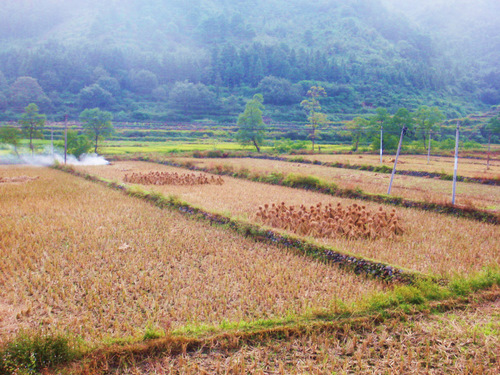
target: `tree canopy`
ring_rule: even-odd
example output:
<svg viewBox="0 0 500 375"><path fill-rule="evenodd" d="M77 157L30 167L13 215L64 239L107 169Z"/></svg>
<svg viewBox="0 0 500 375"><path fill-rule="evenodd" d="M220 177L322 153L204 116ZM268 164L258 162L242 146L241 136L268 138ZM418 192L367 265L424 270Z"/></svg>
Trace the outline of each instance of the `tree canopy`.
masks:
<svg viewBox="0 0 500 375"><path fill-rule="evenodd" d="M438 107L420 106L417 110L415 114L415 124L419 127L419 131L422 137L424 148L428 147L426 141L428 136L430 139L431 135L431 131L435 130L438 124L445 119L445 117Z"/></svg>
<svg viewBox="0 0 500 375"><path fill-rule="evenodd" d="M25 108L25 112L21 116L19 120L24 135L29 138L30 143L29 145L33 155L34 151L33 139L43 137L42 130L45 124L46 120L46 116L39 113L39 109L37 105L33 103L31 103Z"/></svg>
<svg viewBox="0 0 500 375"><path fill-rule="evenodd" d="M262 110L264 109L263 102L263 96L260 94L255 94L252 99L247 102L244 112L238 116L237 125L239 128L236 137L239 142L244 145L249 144L253 144L258 152L260 152L260 148L264 140L264 138L266 127L262 117Z"/></svg>
<svg viewBox="0 0 500 375"><path fill-rule="evenodd" d="M98 108L94 108L92 109L87 109L82 112L81 113L79 118L82 123L82 126L86 134L93 140L94 146L94 152L97 153L98 145L99 141L112 134L114 130L111 120L112 122L113 114L107 111L103 111Z"/></svg>
<svg viewBox="0 0 500 375"><path fill-rule="evenodd" d="M19 129L15 127L5 125L0 127L0 144L7 144L12 146L14 151L17 156L18 154L17 148L20 143L21 139L21 133Z"/></svg>
<svg viewBox="0 0 500 375"><path fill-rule="evenodd" d="M312 143L312 150L314 151L316 141L319 137L319 129L328 123L327 116L325 113L318 112L321 110L321 106L319 100L320 97L325 97L327 96L326 92L324 88L320 86L312 86L306 95L311 99L306 99L301 102L301 106L305 109L308 114L308 118L309 124L307 125L310 130L309 138L311 139Z"/></svg>

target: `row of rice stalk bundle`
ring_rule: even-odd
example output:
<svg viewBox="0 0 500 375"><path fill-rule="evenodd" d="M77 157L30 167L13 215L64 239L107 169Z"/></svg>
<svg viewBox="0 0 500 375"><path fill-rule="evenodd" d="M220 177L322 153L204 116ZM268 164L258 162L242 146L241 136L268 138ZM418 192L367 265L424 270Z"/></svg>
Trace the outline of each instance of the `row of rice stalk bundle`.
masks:
<svg viewBox="0 0 500 375"><path fill-rule="evenodd" d="M146 185L203 185L207 184L224 185L224 180L219 176L208 176L204 174L196 174L192 173L184 174L180 174L176 172L160 172L156 171L154 172L126 174L124 178L124 182L134 183Z"/></svg>
<svg viewBox="0 0 500 375"><path fill-rule="evenodd" d="M256 216L262 223L273 227L286 229L300 235L305 235L317 237L334 237L343 236L349 238L362 238L373 239L382 237L392 238L405 232L394 208L391 212L386 211L381 207L377 210L370 210L355 203L345 208L339 201L335 207L332 203L325 205L320 202L315 206L307 207L303 205L299 207L287 206L284 201L279 204L266 204L258 209Z"/></svg>

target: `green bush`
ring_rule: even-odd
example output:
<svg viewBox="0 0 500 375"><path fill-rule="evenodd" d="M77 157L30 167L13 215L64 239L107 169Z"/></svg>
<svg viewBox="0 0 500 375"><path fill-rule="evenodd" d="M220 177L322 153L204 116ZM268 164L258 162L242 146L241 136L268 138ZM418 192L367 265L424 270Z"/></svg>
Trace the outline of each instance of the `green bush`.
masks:
<svg viewBox="0 0 500 375"><path fill-rule="evenodd" d="M76 357L77 352L70 344L69 340L63 336L55 336L39 334L30 335L23 332L15 341L8 343L0 353L0 374L11 374L15 372L27 374L35 374L45 368L69 361Z"/></svg>
<svg viewBox="0 0 500 375"><path fill-rule="evenodd" d="M299 175L291 173L287 175L283 181L283 185L291 187L305 188L314 189L322 189L326 185L316 177L307 175Z"/></svg>

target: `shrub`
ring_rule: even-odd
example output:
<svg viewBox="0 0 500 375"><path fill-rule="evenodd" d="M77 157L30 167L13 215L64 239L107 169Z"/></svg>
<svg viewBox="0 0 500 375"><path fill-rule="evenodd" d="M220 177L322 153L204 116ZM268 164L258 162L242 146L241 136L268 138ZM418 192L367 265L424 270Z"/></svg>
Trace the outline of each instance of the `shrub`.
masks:
<svg viewBox="0 0 500 375"><path fill-rule="evenodd" d="M287 175L283 181L283 185L291 187L305 188L312 189L322 189L326 185L316 177L307 175L299 175L291 173Z"/></svg>
<svg viewBox="0 0 500 375"><path fill-rule="evenodd" d="M8 343L4 349L0 353L0 373L10 374L16 371L23 373L32 374L36 373L45 368L61 363L67 362L76 357L77 352L70 344L69 340L63 336L54 336L39 334L30 335L22 333L15 341Z"/></svg>
<svg viewBox="0 0 500 375"><path fill-rule="evenodd" d="M206 157L211 158L222 158L223 156L223 154L221 150L210 150L206 152Z"/></svg>

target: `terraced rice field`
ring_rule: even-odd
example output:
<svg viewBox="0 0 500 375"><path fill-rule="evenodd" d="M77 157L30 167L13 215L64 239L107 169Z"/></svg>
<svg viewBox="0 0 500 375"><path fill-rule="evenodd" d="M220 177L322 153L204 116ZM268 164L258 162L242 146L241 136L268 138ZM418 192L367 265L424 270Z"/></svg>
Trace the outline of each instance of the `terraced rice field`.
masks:
<svg viewBox="0 0 500 375"><path fill-rule="evenodd" d="M431 156L430 160L430 164L427 164L427 155L403 155L398 158L398 170L425 171L425 172L453 174L454 168L454 157ZM496 154L492 154L490 162L490 169L486 170L486 161L484 154L481 159L459 157L458 174L465 177L494 179L500 177L500 156L497 150ZM333 163L342 163L354 165L367 165L380 166L380 155L338 154L315 154L313 155L286 155L289 159L302 158L306 160ZM383 156L383 165L392 168L395 155L392 154Z"/></svg>
<svg viewBox="0 0 500 375"><path fill-rule="evenodd" d="M258 243L226 230L189 219L179 213L159 209L145 202L71 175L50 169L0 166L0 175L10 181L0 184L0 286L0 341L9 339L22 329L40 329L44 332L67 332L91 342L100 342L108 338L141 337L148 327L165 332L186 325L217 324L227 320L234 322L258 319L276 319L334 309L337 302L352 303L373 292L386 290L387 286L289 252L284 248ZM127 168L142 169L144 165L117 165L91 171L101 174L120 174Z"/></svg>
<svg viewBox="0 0 500 375"><path fill-rule="evenodd" d="M391 174L328 167L324 166L284 162L280 161L243 158L244 159L180 159L198 166L213 167L217 165L227 165L237 169L247 168L251 173L269 173L273 172L290 173L315 176L330 183L334 183L341 188L354 189L359 188L365 192L377 194L386 194L388 190ZM396 174L392 188L391 195L401 197L412 200L441 203L451 203L452 181L415 177ZM500 190L498 186L492 186L473 183L459 183L457 185L457 191L456 204L464 206L472 206L500 214Z"/></svg>
<svg viewBox="0 0 500 375"><path fill-rule="evenodd" d="M396 208L396 213L405 230L404 234L395 238L379 238L372 240L346 238L342 237L312 239L318 243L332 246L344 252L351 253L410 269L441 276L450 276L456 273L464 275L481 269L483 266L500 263L500 238L497 226L413 209ZM284 202L288 205L300 206L302 204L309 206L319 203L336 205L339 201L345 206L360 202L353 200L336 198L317 193L296 189L259 183L228 177L224 177L224 185L182 186L144 186L145 189L157 191L167 195L172 194L191 204L207 210L237 217L257 223L256 216L259 206L271 202ZM146 173L152 171L186 173L184 169L143 162L117 162L109 166L79 167L78 170L121 182L127 173L138 172ZM380 205L367 202L362 202L369 210L378 210Z"/></svg>

